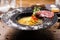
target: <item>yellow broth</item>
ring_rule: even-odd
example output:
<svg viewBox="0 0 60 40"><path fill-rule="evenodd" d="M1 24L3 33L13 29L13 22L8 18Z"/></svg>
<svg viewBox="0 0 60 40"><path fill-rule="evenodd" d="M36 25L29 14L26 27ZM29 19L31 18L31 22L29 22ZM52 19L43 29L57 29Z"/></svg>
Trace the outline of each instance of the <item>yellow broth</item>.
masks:
<svg viewBox="0 0 60 40"><path fill-rule="evenodd" d="M42 24L44 22L40 19L39 19L36 21L35 22L32 18L31 20L31 17L24 17L16 21L20 24L27 25L31 26L39 24Z"/></svg>

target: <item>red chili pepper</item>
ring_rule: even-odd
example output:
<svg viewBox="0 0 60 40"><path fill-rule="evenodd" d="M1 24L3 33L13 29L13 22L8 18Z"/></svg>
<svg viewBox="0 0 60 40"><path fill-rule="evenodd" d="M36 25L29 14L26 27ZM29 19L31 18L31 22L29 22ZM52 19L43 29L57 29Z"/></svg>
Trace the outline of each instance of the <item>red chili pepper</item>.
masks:
<svg viewBox="0 0 60 40"><path fill-rule="evenodd" d="M32 16L32 18L35 22L36 21L38 20L39 19L34 16Z"/></svg>

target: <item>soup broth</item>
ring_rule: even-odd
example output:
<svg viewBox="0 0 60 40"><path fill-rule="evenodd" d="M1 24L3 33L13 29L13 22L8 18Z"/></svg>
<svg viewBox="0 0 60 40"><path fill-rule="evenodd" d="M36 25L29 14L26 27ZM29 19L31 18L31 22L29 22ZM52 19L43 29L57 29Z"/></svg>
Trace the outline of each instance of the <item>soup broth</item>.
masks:
<svg viewBox="0 0 60 40"><path fill-rule="evenodd" d="M34 25L41 24L43 23L42 19L37 19L39 20L35 21L30 17L24 17L20 19L16 22L18 22L20 24L32 26Z"/></svg>

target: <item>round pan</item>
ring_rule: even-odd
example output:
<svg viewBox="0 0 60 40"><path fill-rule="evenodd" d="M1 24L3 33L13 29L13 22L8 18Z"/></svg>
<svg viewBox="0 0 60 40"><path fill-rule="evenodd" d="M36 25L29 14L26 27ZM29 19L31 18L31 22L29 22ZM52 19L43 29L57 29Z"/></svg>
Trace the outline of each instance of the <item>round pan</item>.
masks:
<svg viewBox="0 0 60 40"><path fill-rule="evenodd" d="M9 12L3 15L2 19L4 23L11 27L21 30L36 30L41 29L48 28L55 24L57 22L58 18L56 14L54 16L52 19L44 18L43 22L44 23L40 25L30 26L26 25L18 24L16 21L21 18L27 16L31 16L33 12L33 9L30 7L25 8L21 7L23 8L19 8Z"/></svg>

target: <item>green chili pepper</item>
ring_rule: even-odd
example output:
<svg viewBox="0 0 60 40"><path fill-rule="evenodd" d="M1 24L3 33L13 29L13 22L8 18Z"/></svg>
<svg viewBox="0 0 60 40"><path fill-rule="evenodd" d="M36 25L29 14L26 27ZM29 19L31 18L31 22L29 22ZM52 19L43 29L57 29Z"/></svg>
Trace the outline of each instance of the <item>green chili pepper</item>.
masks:
<svg viewBox="0 0 60 40"><path fill-rule="evenodd" d="M40 7L35 7L34 6L33 15L35 15L36 11L39 11L40 9Z"/></svg>

